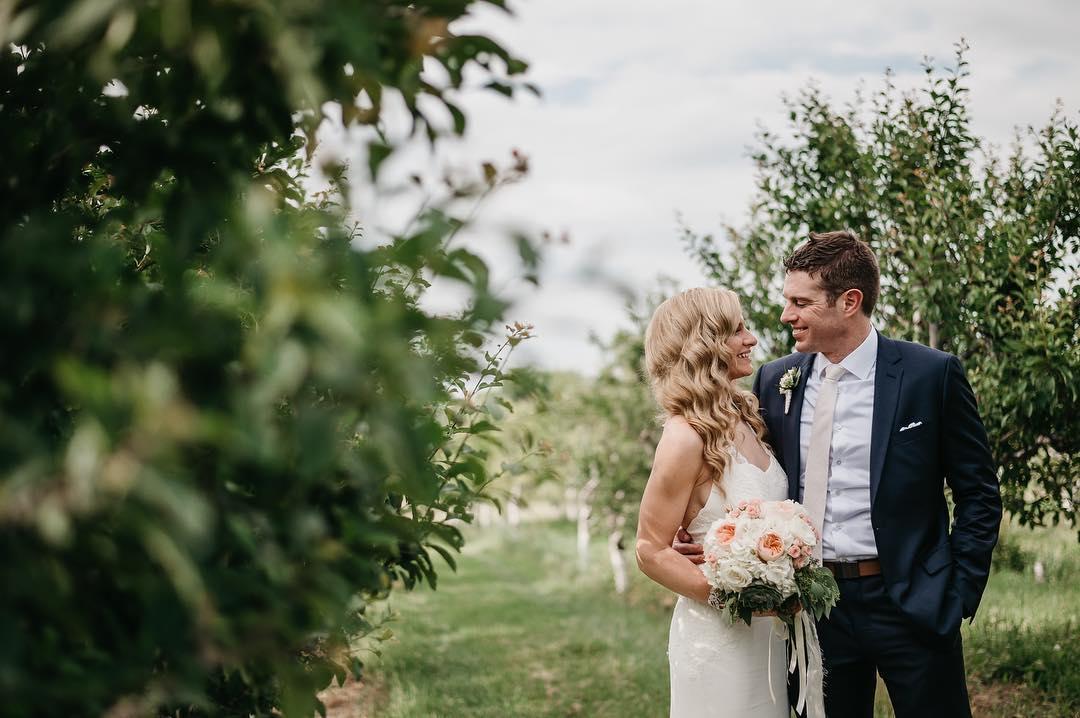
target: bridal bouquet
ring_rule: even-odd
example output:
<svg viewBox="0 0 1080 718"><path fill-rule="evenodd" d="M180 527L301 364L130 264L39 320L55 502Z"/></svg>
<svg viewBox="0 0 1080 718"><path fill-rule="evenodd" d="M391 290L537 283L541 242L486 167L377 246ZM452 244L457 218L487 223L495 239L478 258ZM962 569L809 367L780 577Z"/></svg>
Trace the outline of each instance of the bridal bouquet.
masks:
<svg viewBox="0 0 1080 718"><path fill-rule="evenodd" d="M791 628L799 605L816 618L827 616L839 597L839 590L831 573L810 557L820 537L803 507L792 500L764 502L755 499L726 507L726 515L713 523L706 534L703 544L705 561L701 568L710 585L721 592L725 609L733 623L741 619L749 625L754 612L774 612Z"/></svg>
<svg viewBox="0 0 1080 718"><path fill-rule="evenodd" d="M789 674L798 670L799 692L796 708L800 714L806 708L808 717L824 716L822 659L814 621L828 615L839 598L839 590L833 575L812 558L813 550L821 538L803 506L790 500L765 502L755 499L726 507L726 515L713 523L707 531L703 544L705 561L701 568L709 584L716 590L732 623L741 620L749 625L755 612L774 612L787 628L786 637L790 647Z"/></svg>

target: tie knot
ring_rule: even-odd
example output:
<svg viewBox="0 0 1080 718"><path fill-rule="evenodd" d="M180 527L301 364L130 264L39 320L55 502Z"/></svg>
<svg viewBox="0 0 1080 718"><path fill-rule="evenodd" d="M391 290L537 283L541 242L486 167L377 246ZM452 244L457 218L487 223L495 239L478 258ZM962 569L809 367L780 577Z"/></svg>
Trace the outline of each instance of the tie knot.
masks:
<svg viewBox="0 0 1080 718"><path fill-rule="evenodd" d="M844 367L838 364L831 364L825 368L825 380L837 381L846 371Z"/></svg>

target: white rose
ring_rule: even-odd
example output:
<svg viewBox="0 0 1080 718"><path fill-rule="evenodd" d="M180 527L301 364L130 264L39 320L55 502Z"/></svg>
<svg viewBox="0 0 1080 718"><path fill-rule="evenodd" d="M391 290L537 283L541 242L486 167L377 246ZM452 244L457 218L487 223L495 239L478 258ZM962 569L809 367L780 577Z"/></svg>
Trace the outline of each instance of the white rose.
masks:
<svg viewBox="0 0 1080 718"><path fill-rule="evenodd" d="M748 533L741 535L737 533L731 544L733 554L740 555L748 549L753 549L757 543L757 538L755 535Z"/></svg>
<svg viewBox="0 0 1080 718"><path fill-rule="evenodd" d="M726 590L735 591L741 590L750 584L752 580L752 576L746 568L736 563L730 562L718 567L718 579L721 584Z"/></svg>
<svg viewBox="0 0 1080 718"><path fill-rule="evenodd" d="M765 566L764 579L769 583L777 587L782 589L794 584L794 572L790 560L777 560L763 565Z"/></svg>
<svg viewBox="0 0 1080 718"><path fill-rule="evenodd" d="M816 539L812 529L804 520L798 519L791 522L788 528L792 537L799 540L808 545L812 545L816 544Z"/></svg>
<svg viewBox="0 0 1080 718"><path fill-rule="evenodd" d="M745 565L753 579L766 580L766 564L758 560L754 560Z"/></svg>

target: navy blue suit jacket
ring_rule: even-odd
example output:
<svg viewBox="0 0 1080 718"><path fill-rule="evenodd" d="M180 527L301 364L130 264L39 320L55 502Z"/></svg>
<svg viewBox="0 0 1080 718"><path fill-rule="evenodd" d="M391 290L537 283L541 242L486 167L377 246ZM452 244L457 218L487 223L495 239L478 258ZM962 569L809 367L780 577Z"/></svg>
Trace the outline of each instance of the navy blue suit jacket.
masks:
<svg viewBox="0 0 1080 718"><path fill-rule="evenodd" d="M890 340L879 334L870 457L871 519L887 592L901 612L918 627L944 638L956 635L963 617L974 616L985 587L1002 514L1002 507L996 471L974 396L957 357L914 343ZM772 449L788 475L790 497L799 501L800 421L804 391L816 354L793 354L760 367L753 383ZM801 375L786 415L778 382L791 367L799 367ZM954 504L952 529L943 485L950 487ZM900 432L901 428L920 421L920 425Z"/></svg>

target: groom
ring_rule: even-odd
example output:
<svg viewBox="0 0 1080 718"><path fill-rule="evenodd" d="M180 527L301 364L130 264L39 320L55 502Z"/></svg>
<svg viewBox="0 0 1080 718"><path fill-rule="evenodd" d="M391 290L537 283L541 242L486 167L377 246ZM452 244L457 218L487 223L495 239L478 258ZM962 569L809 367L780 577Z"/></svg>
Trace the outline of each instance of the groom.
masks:
<svg viewBox="0 0 1080 718"><path fill-rule="evenodd" d="M796 353L762 366L753 382L773 450L789 477L789 497L802 502L821 527L823 564L836 576L842 597L829 618L817 623L826 667L826 712L830 718L872 718L877 673L884 679L897 717L970 716L960 634L961 619L974 616L985 587L1002 512L996 473L974 396L957 357L918 344L890 340L873 329L870 318L879 293L879 269L871 250L850 231L814 234L785 261L784 310L780 320L792 327ZM697 553L697 546L676 544L685 553ZM944 488L947 484L952 497L951 530L949 505Z"/></svg>

